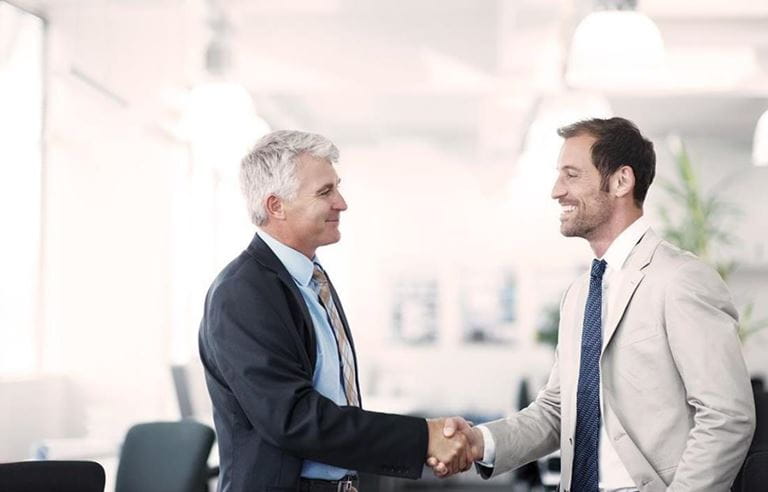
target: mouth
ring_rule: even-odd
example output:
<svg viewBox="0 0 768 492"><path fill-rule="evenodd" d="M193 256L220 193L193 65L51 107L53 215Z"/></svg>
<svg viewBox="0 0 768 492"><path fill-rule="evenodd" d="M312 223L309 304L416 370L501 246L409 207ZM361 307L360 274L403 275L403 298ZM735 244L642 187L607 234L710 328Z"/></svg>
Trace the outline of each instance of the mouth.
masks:
<svg viewBox="0 0 768 492"><path fill-rule="evenodd" d="M568 205L562 204L561 207L561 211L560 218L561 220L565 220L569 217L576 212L576 206L574 205Z"/></svg>

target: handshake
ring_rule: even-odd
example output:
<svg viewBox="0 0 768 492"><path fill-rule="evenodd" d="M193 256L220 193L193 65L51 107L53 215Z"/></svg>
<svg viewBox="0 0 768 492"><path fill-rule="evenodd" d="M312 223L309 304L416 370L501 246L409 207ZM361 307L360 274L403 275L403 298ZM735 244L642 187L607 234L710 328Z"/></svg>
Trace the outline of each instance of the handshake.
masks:
<svg viewBox="0 0 768 492"><path fill-rule="evenodd" d="M435 476L442 478L461 472L467 471L475 461L483 460L484 453L484 442L482 432L471 424L461 417L448 417L450 418L432 419L427 420L429 435L429 439L426 464L431 468Z"/></svg>

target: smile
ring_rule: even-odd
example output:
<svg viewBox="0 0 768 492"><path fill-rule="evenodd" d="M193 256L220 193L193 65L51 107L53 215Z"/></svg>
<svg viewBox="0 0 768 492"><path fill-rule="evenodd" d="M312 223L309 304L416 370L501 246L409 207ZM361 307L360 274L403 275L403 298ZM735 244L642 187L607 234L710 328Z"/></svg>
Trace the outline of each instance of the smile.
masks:
<svg viewBox="0 0 768 492"><path fill-rule="evenodd" d="M560 220L564 220L576 211L576 206L574 205L563 205L561 209Z"/></svg>

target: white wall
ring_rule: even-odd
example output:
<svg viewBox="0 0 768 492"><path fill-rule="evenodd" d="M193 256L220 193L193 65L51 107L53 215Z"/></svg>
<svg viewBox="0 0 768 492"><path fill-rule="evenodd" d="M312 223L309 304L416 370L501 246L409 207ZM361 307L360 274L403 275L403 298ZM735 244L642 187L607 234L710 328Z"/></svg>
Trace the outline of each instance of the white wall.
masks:
<svg viewBox="0 0 768 492"><path fill-rule="evenodd" d="M61 428L56 437L97 437L119 441L130 424L138 421L177 418L169 367L171 306L170 269L175 252L171 249L171 207L174 171L188 162L184 150L160 131L156 115L146 111L161 100L161 89L179 82L185 70L183 33L168 34L181 28L173 11L158 11L152 16L96 5L90 8L54 8L49 12L50 40L46 142L43 317L44 321L44 371L65 375L78 390L85 409L77 421ZM41 405L30 386L29 401Z"/></svg>

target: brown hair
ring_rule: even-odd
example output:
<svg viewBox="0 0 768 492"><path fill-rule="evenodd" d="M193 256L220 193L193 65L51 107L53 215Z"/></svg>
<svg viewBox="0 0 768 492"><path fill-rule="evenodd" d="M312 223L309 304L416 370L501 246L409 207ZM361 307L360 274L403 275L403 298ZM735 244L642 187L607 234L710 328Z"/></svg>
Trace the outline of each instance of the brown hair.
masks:
<svg viewBox="0 0 768 492"><path fill-rule="evenodd" d="M656 159L653 143L642 135L636 125L627 119L616 117L608 119L593 119L583 120L557 129L557 134L565 139L587 134L597 139L591 147L591 156L593 165L597 168L601 176L601 186L604 191L608 191L608 179L620 167L627 165L632 168L635 178L633 197L636 205L641 208L647 194L648 189L655 176L655 163Z"/></svg>

